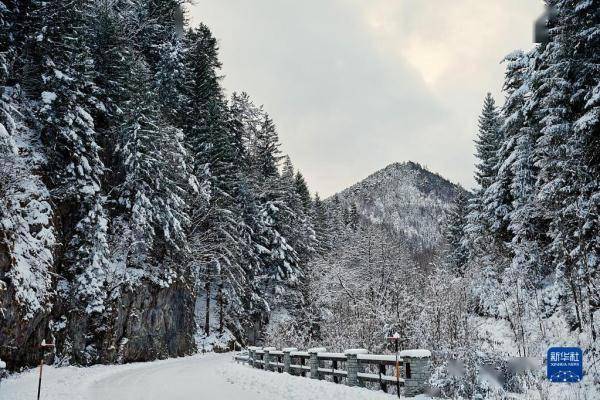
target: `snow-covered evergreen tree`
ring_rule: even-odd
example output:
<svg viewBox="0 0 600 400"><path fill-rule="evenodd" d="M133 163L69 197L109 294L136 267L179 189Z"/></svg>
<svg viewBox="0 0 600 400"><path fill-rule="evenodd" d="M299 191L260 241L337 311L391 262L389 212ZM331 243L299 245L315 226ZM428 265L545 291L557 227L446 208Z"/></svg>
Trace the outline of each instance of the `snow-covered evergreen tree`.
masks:
<svg viewBox="0 0 600 400"><path fill-rule="evenodd" d="M29 320L49 310L54 297L52 274L54 270L54 253L56 242L56 233L52 224L53 212L50 202L50 193L38 173L44 162L44 158L38 133L27 125L31 123L30 113L20 87L16 83L14 69L17 55L24 44L23 26L19 26L19 17L21 10L17 3L12 2L3 8L0 14L0 96L0 172L0 252L10 256L5 258L7 264L0 262L0 299L0 320L4 319L5 314L12 300L4 297L13 294L21 316Z"/></svg>
<svg viewBox="0 0 600 400"><path fill-rule="evenodd" d="M447 247L446 258L450 272L455 276L463 277L465 272L466 265L469 259L469 251L467 237L465 230L467 223L468 197L464 193L459 193L452 207L447 214L445 237Z"/></svg>
<svg viewBox="0 0 600 400"><path fill-rule="evenodd" d="M77 306L90 313L103 311L105 298L104 283L108 254L106 235L108 222L105 207L105 198L101 189L101 181L105 167L100 158L92 110L98 104L94 95L97 89L93 82L95 73L88 43L92 3L84 0L75 2L64 1L46 2L36 2L32 11L35 43L33 47L34 69L40 73L34 89L42 101L38 113L42 131L42 141L53 144L48 149L48 161L53 197L72 202L75 210L79 210L76 217L70 216L70 220L74 221L74 234L68 241L66 256L68 272L74 276L73 287Z"/></svg>
<svg viewBox="0 0 600 400"><path fill-rule="evenodd" d="M498 153L501 143L501 134L499 130L500 121L498 111L493 98L489 92L485 97L482 112L479 118L479 132L475 142L476 148L476 155L479 161L476 166L475 179L478 185L476 192L470 201L468 218L470 223L466 231L474 238L482 239L489 235L490 227L489 215L490 211L486 202L486 198L485 193L496 180L498 164Z"/></svg>
<svg viewBox="0 0 600 400"><path fill-rule="evenodd" d="M303 175L300 171L297 171L294 180L295 190L299 197L301 202L304 209L304 213L308 213L310 211L312 200L309 188L307 183Z"/></svg>
<svg viewBox="0 0 600 400"><path fill-rule="evenodd" d="M151 70L155 73L155 68L159 66L161 60L164 60L164 48L166 43L168 43L178 35L179 26L182 9L184 0L133 0L133 11L139 22L139 47L147 59Z"/></svg>
<svg viewBox="0 0 600 400"><path fill-rule="evenodd" d="M218 59L218 49L216 41L207 27L202 24L198 29L188 32L186 39L188 46L186 57L190 82L188 88L190 103L183 125L183 130L189 147L195 160L194 168L197 174L208 170L211 194L207 211L201 210L194 215L194 254L200 268L206 299L206 310L205 333L209 335L210 303L216 284L219 298L224 299L222 291L226 285L230 303L234 302L242 296L245 278L244 270L240 261L245 243L239 232L244 229L239 205L236 201L239 186L241 166L236 163L242 148L241 144L236 142L237 137L230 128L229 111L219 83L218 69L221 65Z"/></svg>
<svg viewBox="0 0 600 400"><path fill-rule="evenodd" d="M135 221L133 242L139 242L145 253L159 243L158 249L178 249L185 246L185 231L189 222L185 201L187 193L200 195L196 178L192 175L186 150L183 146L183 135L180 130L168 125L157 112L159 108L155 101L156 95L152 90L149 72L143 60L135 60L129 81L128 93L131 95L122 107L126 115L120 127L118 152L121 156L124 180L119 189L119 202L131 211L131 220Z"/></svg>
<svg viewBox="0 0 600 400"><path fill-rule="evenodd" d="M480 160L476 167L475 177L476 181L484 192L494 181L497 172L498 156L498 152L501 141L501 137L499 131L499 123L500 125L499 114L496 105L491 93L487 93L479 120L479 131L478 136L475 142L477 158Z"/></svg>
<svg viewBox="0 0 600 400"><path fill-rule="evenodd" d="M294 169L290 157L286 156L283 164L281 180L281 188L284 201L291 211L288 231L283 233L288 239L291 245L298 253L299 263L304 265L309 261L313 254L316 239L311 220L305 210L305 201L298 190L297 174L294 173ZM306 183L302 187L302 180L299 185L307 191L302 194L310 196Z"/></svg>
<svg viewBox="0 0 600 400"><path fill-rule="evenodd" d="M595 173L596 157L592 155L595 144L594 133L597 129L599 118L595 95L598 85L598 28L599 20L597 1L568 2L556 1L557 16L551 21L550 42L541 50L534 78L534 95L541 128L535 151L536 165L539 169L536 184L538 188L537 198L546 213L550 213L549 235L551 242L547 248L548 255L552 258L572 316L571 325L582 331L587 324L595 337L593 317L589 303L595 296L590 289L598 268L596 241L589 228L596 224L595 199L598 195L598 177ZM575 287L585 287L583 292Z"/></svg>
<svg viewBox="0 0 600 400"><path fill-rule="evenodd" d="M187 91L188 77L189 71L186 62L186 50L183 40L176 37L163 44L160 49L160 58L154 78L157 98L161 105L163 117L168 122L180 128L184 118L183 113L189 108L189 95Z"/></svg>
<svg viewBox="0 0 600 400"><path fill-rule="evenodd" d="M330 226L330 221L328 218L327 209L317 192L314 197L312 208L312 219L316 237L317 247L317 253L322 254L329 249L331 245Z"/></svg>

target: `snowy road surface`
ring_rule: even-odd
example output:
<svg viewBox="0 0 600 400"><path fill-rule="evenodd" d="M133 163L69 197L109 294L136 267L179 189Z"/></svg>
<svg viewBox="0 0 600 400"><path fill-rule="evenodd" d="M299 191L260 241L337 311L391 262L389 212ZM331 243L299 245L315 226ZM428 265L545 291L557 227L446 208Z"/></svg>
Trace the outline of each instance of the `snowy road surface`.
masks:
<svg viewBox="0 0 600 400"><path fill-rule="evenodd" d="M364 400L395 399L392 395L360 388L352 388L337 384L254 369L243 364L236 364L232 359L232 354L206 354L183 358L144 363L114 366L96 366L88 368L77 368L73 367L57 368L50 367L44 368L44 377L41 399L48 400L219 400ZM34 400L37 392L37 370L32 370L11 377L0 384L0 400Z"/></svg>

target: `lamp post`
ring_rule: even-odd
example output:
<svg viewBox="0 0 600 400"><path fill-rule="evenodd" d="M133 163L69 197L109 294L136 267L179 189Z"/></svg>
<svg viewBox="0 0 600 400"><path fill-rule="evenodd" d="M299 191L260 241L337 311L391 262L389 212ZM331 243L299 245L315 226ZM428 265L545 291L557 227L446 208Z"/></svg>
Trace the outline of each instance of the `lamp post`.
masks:
<svg viewBox="0 0 600 400"><path fill-rule="evenodd" d="M55 343L49 344L46 343L45 339L44 339L41 344L40 346L42 353L40 360L39 377L38 385L37 400L39 400L40 399L41 389L42 376L44 360L44 349L47 348L55 348Z"/></svg>

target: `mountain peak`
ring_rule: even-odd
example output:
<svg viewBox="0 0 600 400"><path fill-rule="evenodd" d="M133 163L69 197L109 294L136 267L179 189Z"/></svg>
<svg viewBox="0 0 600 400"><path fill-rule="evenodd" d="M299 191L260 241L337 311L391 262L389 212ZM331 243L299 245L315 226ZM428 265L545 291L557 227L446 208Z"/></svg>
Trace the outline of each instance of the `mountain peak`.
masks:
<svg viewBox="0 0 600 400"><path fill-rule="evenodd" d="M335 195L345 206L349 207L354 203L360 215L365 219L373 223L385 225L395 232L422 246L428 247L437 245L442 236L442 227L440 222L444 219L445 212L454 200L457 194L465 191L460 186L456 185L439 175L430 171L418 163L411 161L393 163L367 177L363 180Z"/></svg>
<svg viewBox="0 0 600 400"><path fill-rule="evenodd" d="M421 169L425 169L419 163L415 162L408 160L410 161L399 162L395 162L391 164L384 168L382 169L395 168L400 168Z"/></svg>

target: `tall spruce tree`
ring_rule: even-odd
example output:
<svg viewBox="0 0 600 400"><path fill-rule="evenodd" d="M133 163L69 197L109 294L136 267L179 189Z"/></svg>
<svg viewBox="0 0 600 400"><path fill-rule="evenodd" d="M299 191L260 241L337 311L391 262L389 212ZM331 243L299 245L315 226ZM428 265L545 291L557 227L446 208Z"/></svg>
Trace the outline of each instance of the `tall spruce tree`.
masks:
<svg viewBox="0 0 600 400"><path fill-rule="evenodd" d="M265 254L264 263L265 272L270 280L268 284L278 290L279 282L286 282L294 284L298 278L298 269L299 257L297 251L292 247L293 235L296 229L294 224L298 217L291 206L286 201L286 195L293 197L292 201L298 204L299 200L293 189L293 170L289 169L287 175L287 185L282 184L286 181L279 174L279 163L281 159L279 139L273 121L265 114L262 126L258 133L253 146L255 150L252 163L262 182L259 189L264 230L263 235L267 242L268 253Z"/></svg>
<svg viewBox="0 0 600 400"><path fill-rule="evenodd" d="M52 191L55 197L72 202L79 215L74 219L74 235L67 240L66 262L69 274L74 275L73 288L77 306L89 313L103 312L105 299L104 282L108 251L106 239L108 221L106 217L105 201L100 182L105 169L100 157L91 109L97 104L94 95L97 89L93 82L95 73L88 42L91 17L92 1L76 1L36 2L32 15L33 23L37 30L32 52L36 70L41 71L40 79L35 88L42 100L42 105L39 110L39 118L42 124L42 138L49 147L49 174L52 181Z"/></svg>
<svg viewBox="0 0 600 400"><path fill-rule="evenodd" d="M8 256L0 274L7 280L0 280L1 312L0 323L7 328L11 323L6 311L13 299L23 314L24 320L31 320L51 310L49 306L55 299L52 277L54 257L53 250L56 243L56 232L52 224L53 212L50 202L50 194L38 171L43 167L43 158L37 130L31 129L31 116L24 95L18 85L18 77L23 60L19 60L20 52L25 46L25 27L23 23L30 2L10 2L4 4L0 14L0 172L0 251Z"/></svg>
<svg viewBox="0 0 600 400"><path fill-rule="evenodd" d="M312 202L312 201L309 189L305 179L303 175L300 171L297 171L294 180L294 184L296 193L297 193L304 208L304 212L307 213L309 212Z"/></svg>
<svg viewBox="0 0 600 400"><path fill-rule="evenodd" d="M486 190L495 182L498 165L498 153L501 141L501 135L499 131L499 114L492 96L489 92L485 98L481 115L479 118L479 132L475 142L476 148L476 156L479 161L476 166L475 177L478 187L475 194L472 198L469 207L469 217L470 222L468 232L475 238L485 237L488 233L490 228L486 222L485 216L486 210L484 202L485 194Z"/></svg>
<svg viewBox="0 0 600 400"><path fill-rule="evenodd" d="M476 166L475 178L480 187L484 191L494 182L497 171L498 159L498 151L500 146L501 140L499 129L500 122L499 117L499 113L492 95L488 92L485 97L482 112L479 118L479 132L475 142L476 148L476 154L479 162Z"/></svg>
<svg viewBox="0 0 600 400"><path fill-rule="evenodd" d="M455 276L464 277L466 265L469 259L468 241L465 230L467 222L468 198L463 192L459 192L447 214L445 230L445 238L447 247L446 258L450 272Z"/></svg>
<svg viewBox="0 0 600 400"><path fill-rule="evenodd" d="M591 289L598 270L596 242L588 229L597 224L595 206L598 186L595 171L596 157L592 155L598 123L598 110L594 96L598 83L597 67L598 63L598 5L596 1L582 2L575 6L572 2L556 1L557 15L550 22L550 42L542 49L534 77L535 87L534 94L537 104L541 128L535 151L536 165L540 168L536 183L538 190L538 201L551 216L549 231L550 243L547 254L553 260L566 300L565 305L572 317L570 324L582 332L588 325L595 337L595 328L589 323L593 318L591 302L595 296Z"/></svg>
<svg viewBox="0 0 600 400"><path fill-rule="evenodd" d="M316 236L317 248L316 250L318 254L322 255L331 248L331 243L332 239L331 235L330 222L328 215L327 207L321 199L318 193L315 193L312 209L312 219Z"/></svg>
<svg viewBox="0 0 600 400"><path fill-rule="evenodd" d="M216 41L207 27L202 24L198 29L188 32L186 37L188 48L186 60L190 75L189 97L190 105L183 127L187 142L194 156L196 174L208 170L211 194L208 210L196 214L196 258L201 265L206 301L205 333L209 334L210 308L215 284L220 311L224 306L224 301L235 302L243 295L246 278L241 259L246 244L240 232L246 229L241 213L240 205L236 199L240 191L241 166L237 162L241 156L240 152L243 148L240 137L231 127L230 113L220 87L218 71L221 65L218 59L218 49Z"/></svg>
<svg viewBox="0 0 600 400"><path fill-rule="evenodd" d="M195 178L191 174L187 153L183 145L183 135L181 131L167 124L158 113L159 108L155 100L157 95L152 89L150 72L142 58L134 61L130 75L128 91L130 97L121 105L126 115L119 129L119 146L117 150L121 157L124 181L119 188L119 202L131 211L131 217L134 224L134 241L140 244L146 253L156 245L163 251L178 249L185 246L185 231L189 221L185 200L187 193L197 194L199 188Z"/></svg>
<svg viewBox="0 0 600 400"><path fill-rule="evenodd" d="M180 28L178 27L183 0L133 0L135 7L135 11L140 22L139 27L139 47L145 56L147 60L152 72L156 72L155 68L160 64L160 60L163 58L164 44L168 43L176 37Z"/></svg>

